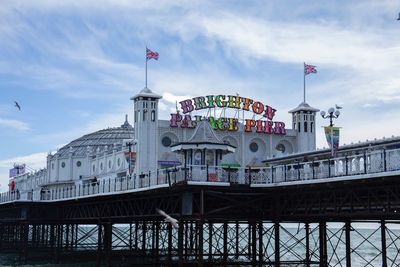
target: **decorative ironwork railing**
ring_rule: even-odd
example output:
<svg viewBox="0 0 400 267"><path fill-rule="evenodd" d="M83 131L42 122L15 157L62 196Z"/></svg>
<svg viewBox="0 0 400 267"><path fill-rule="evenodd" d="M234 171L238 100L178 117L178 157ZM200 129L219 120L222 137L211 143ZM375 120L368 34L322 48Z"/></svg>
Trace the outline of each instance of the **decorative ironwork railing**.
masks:
<svg viewBox="0 0 400 267"><path fill-rule="evenodd" d="M138 175L135 174L130 177L123 177L104 179L99 179L98 181L84 184L77 184L73 186L66 186L48 190L43 189L40 193L40 200L56 200L128 191L150 189L159 186L171 186L185 181L211 183L242 184L276 184L289 183L295 181L315 180L366 174L373 174L387 172L400 171L400 149L392 149L388 150L379 150L368 152L361 154L322 160L316 160L304 162L293 162L289 164L266 167L250 167L246 168L240 167L236 168L228 167L201 165L190 165L156 170ZM0 202L8 202L22 199L19 192L5 192L0 195ZM30 191L25 200L30 200L35 199Z"/></svg>

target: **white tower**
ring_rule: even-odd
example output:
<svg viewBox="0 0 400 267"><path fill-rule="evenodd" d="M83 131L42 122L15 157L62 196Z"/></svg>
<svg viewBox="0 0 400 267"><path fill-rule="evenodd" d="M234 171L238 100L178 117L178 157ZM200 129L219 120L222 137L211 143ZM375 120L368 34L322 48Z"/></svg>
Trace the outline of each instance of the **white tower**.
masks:
<svg viewBox="0 0 400 267"><path fill-rule="evenodd" d="M158 142L158 100L162 98L161 96L154 93L149 88L145 88L130 99L134 101L134 135L136 142L136 164L135 171L137 175L147 172L156 170L158 163L158 150L157 146Z"/></svg>
<svg viewBox="0 0 400 267"><path fill-rule="evenodd" d="M306 103L302 102L299 106L294 109L289 111L292 115L292 128L297 131L297 152L301 152L312 151L316 149L316 143L315 122L316 114L319 110L310 106Z"/></svg>

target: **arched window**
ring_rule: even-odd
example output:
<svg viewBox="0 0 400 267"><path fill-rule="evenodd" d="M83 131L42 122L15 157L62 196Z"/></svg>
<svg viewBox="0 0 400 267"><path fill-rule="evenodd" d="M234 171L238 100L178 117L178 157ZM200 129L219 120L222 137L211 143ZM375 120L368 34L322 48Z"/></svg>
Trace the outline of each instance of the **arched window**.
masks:
<svg viewBox="0 0 400 267"><path fill-rule="evenodd" d="M147 120L146 119L146 115L147 111L145 110L143 110L143 121Z"/></svg>
<svg viewBox="0 0 400 267"><path fill-rule="evenodd" d="M307 123L305 120L304 125L304 132L307 132L308 131L307 127Z"/></svg>
<svg viewBox="0 0 400 267"><path fill-rule="evenodd" d="M298 132L300 132L300 122L298 122Z"/></svg>
<svg viewBox="0 0 400 267"><path fill-rule="evenodd" d="M310 131L312 134L313 130L313 125L314 127L313 122L311 122L310 127Z"/></svg>

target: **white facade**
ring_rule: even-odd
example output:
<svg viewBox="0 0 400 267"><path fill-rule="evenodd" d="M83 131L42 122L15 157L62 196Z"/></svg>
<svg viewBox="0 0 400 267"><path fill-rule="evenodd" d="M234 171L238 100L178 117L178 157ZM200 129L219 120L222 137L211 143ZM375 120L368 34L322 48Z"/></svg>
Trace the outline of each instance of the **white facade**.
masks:
<svg viewBox="0 0 400 267"><path fill-rule="evenodd" d="M132 98L134 105L133 113L134 121L134 128L129 124L126 117L125 123L119 127L105 129L85 135L71 142L57 151L54 155L48 154L46 168L33 174L27 174L14 178L15 184L22 198L40 199L40 195L44 192L67 186L77 187L92 183L112 179L125 179L129 174L130 161L134 165L134 173L138 175L161 168L184 164L183 154L172 152L171 145L189 140L194 134L195 128L170 128L170 120L158 120L158 101L162 97L145 88ZM244 125L239 123L237 131L214 131L218 139L235 147L234 153L226 154L218 161L223 165L247 167L256 166L263 166L262 161L268 158L278 157L282 155L315 150L315 115L318 110L311 107L305 103L301 103L298 107L291 111L293 129L286 129L286 135L279 135L250 132L244 132ZM132 161L127 155L131 156L130 151L136 152L136 161ZM129 143L133 144L130 148Z"/></svg>

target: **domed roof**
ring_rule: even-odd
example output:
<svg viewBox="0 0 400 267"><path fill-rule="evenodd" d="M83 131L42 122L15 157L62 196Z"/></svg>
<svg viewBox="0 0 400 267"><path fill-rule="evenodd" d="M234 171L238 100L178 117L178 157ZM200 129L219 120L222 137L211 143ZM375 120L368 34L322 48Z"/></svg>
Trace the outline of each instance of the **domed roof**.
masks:
<svg viewBox="0 0 400 267"><path fill-rule="evenodd" d="M83 136L79 138L74 140L68 144L59 149L55 155L62 156L66 156L72 153L76 156L83 156L89 153L104 152L107 148L111 152L115 144L117 150L121 150L123 140L128 139L134 139L134 130L132 126L126 120L124 124L119 127L103 129Z"/></svg>
<svg viewBox="0 0 400 267"><path fill-rule="evenodd" d="M287 112L292 113L294 113L300 111L306 111L317 112L320 110L315 108L314 108L309 105L308 103L304 102L303 102L299 104L299 106L294 109L293 109Z"/></svg>

